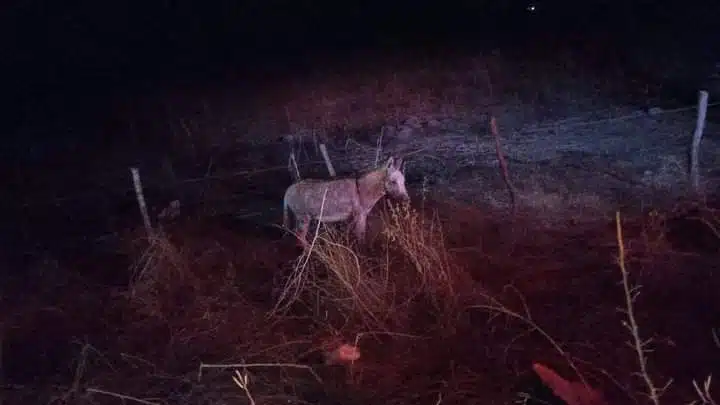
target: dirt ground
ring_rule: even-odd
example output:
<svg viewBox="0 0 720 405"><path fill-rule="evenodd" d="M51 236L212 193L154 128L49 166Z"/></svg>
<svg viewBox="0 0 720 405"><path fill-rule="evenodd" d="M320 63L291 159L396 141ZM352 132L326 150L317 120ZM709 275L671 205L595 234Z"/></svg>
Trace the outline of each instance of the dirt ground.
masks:
<svg viewBox="0 0 720 405"><path fill-rule="evenodd" d="M599 220L591 225L549 228L533 216L510 217L451 201L425 201L424 220L443 227L443 256L424 263L448 270L434 282L418 280L417 270L383 233L386 220L372 219L372 247L355 251L364 275L350 294L338 286L321 256L310 256L308 283L286 312L271 312L303 262L292 240L278 230L205 217L180 219L165 225L162 236L149 246L141 226L122 234L114 252L76 251L36 260L23 277L5 277L3 299L3 383L6 403L115 403L126 396L152 403L222 403L246 401L246 394L231 380L235 369L250 376L250 392L255 403L397 403L475 402L482 399L494 403L525 399L530 402L556 401L529 368L536 361L553 368L570 380L577 380L576 372L613 403L643 402L646 388L636 375L638 363L623 316L623 294L613 222ZM642 339L652 339L648 371L658 386L674 379L663 400L672 403L694 399L692 380L703 381L718 365L716 292L720 286L717 274L717 211L690 207L672 212L658 211L622 220L630 280L642 293L633 301ZM352 365L324 363L323 357L343 342L359 348L362 357ZM448 296L435 289L446 286L452 290ZM431 239L422 245L438 248Z"/></svg>
<svg viewBox="0 0 720 405"><path fill-rule="evenodd" d="M688 200L687 154L695 124L694 100L611 98L619 85L596 90L609 79L568 65L527 63L536 76L517 73L513 57L496 55L410 66L392 60L371 73L320 73L248 90L240 100L231 78L202 89L182 88L120 104L103 122L107 142L77 144L52 156L36 151L44 165L7 166L13 197L1 202L9 219L0 259L3 266L0 319L3 398L4 403L313 403L492 403L557 401L530 370L539 361L572 380L580 378L603 393L610 403L645 403L646 382L637 376L639 362L624 322L624 298L614 218L621 211L630 283L641 287L635 313L642 340L653 338L648 371L658 387L673 379L663 401L680 404L697 399L691 381L702 381L720 365L718 290L718 171L720 132L718 106L710 107L701 156L704 201ZM433 247L426 258L439 278L428 284L396 239L387 237L387 206L378 207L371 221L374 238L368 250L354 250L365 291L349 296L333 282L334 268L318 254L307 261L312 280L287 312L269 314L302 261L291 237L280 230L282 194L291 181L287 157L294 151L302 177L327 177L327 171L318 151L323 142L339 175L359 174L390 155L406 156L408 185L423 225L408 234L431 235L419 245ZM147 242L127 168L139 167L153 222L174 199L180 202L179 216L163 223L162 236ZM489 120L495 117L518 211L512 216ZM344 342L359 348L362 357L353 364L327 364L322 357ZM247 391L232 380L234 368L250 377Z"/></svg>

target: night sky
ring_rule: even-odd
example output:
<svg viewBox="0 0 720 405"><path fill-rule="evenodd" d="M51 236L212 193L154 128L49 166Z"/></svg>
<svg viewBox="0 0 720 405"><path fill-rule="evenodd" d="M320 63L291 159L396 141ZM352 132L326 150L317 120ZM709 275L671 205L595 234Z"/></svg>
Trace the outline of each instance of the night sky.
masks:
<svg viewBox="0 0 720 405"><path fill-rule="evenodd" d="M393 49L470 46L486 49L518 42L541 41L546 37L573 38L580 43L586 33L601 33L620 40L656 41L655 36L673 31L685 36L697 46L717 47L707 32L712 32L712 16L717 14L718 5L689 7L687 2L636 1L632 2L540 0L536 2L526 1L356 1L332 2L310 1L215 1L199 2L162 0L118 2L76 1L69 2L15 1L3 6L1 29L5 104L6 128L18 129L30 120L44 120L46 115L72 115L68 109L78 107L83 114L102 105L104 100L143 86L147 88L169 80L202 81L204 77L221 75L223 71L292 71L312 64L324 55L340 55L362 49ZM697 38L706 38L703 45L698 45Z"/></svg>

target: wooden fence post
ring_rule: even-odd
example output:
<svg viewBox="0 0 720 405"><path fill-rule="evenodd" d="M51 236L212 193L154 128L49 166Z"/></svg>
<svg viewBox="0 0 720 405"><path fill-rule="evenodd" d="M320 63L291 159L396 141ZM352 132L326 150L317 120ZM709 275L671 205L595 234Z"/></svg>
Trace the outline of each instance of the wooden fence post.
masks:
<svg viewBox="0 0 720 405"><path fill-rule="evenodd" d="M336 177L336 173L331 161L325 145L324 143L321 143L319 147L326 165L328 171L331 177Z"/></svg>
<svg viewBox="0 0 720 405"><path fill-rule="evenodd" d="M150 237L154 234L150 219L147 208L146 202L144 196L141 182L138 168L133 167L129 170L131 170L132 177L137 200L146 230L148 237Z"/></svg>
<svg viewBox="0 0 720 405"><path fill-rule="evenodd" d="M704 90L699 91L698 106L698 112L695 131L694 131L691 150L690 163L690 179L693 192L697 195L700 193L699 152L699 148L705 126L708 103L708 92Z"/></svg>

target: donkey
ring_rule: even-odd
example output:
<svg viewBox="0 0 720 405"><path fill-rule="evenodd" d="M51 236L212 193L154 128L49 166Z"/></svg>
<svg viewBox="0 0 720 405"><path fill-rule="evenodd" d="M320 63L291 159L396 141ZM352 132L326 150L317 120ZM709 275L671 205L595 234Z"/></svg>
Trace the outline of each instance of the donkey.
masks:
<svg viewBox="0 0 720 405"><path fill-rule="evenodd" d="M410 198L406 189L402 158L396 160L391 156L385 164L357 178L348 178L329 180L308 179L299 181L289 186L284 195L283 210L283 223L285 227L289 227L289 209L294 214L296 221L295 231L299 228L298 241L301 246L306 246L306 237L311 219L318 220L325 223L353 220L355 236L361 241L365 241L368 214L380 199L387 194L394 198L408 202Z"/></svg>

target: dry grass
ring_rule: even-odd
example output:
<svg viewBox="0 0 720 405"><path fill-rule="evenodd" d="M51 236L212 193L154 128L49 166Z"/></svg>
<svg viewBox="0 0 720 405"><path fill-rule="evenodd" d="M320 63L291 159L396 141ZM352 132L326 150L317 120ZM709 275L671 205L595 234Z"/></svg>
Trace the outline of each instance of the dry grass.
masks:
<svg viewBox="0 0 720 405"><path fill-rule="evenodd" d="M383 323L378 317L388 313L390 309L387 293L390 287L387 267L376 267L377 262L363 258L352 248L351 242L346 235L331 228L316 234L311 247L299 256L276 306L276 310L286 310L297 300L307 300L309 305L314 309L315 315L319 316L330 308L344 314L356 314L372 325L379 326Z"/></svg>
<svg viewBox="0 0 720 405"><path fill-rule="evenodd" d="M108 323L99 330L113 339L93 338L92 350L83 349L67 383L52 394L68 403L95 403L104 399L143 403L237 401L259 405L286 402L358 401L432 404L436 403L505 402L518 395L531 399L543 395L520 382L532 375L532 364L539 363L603 393L610 403L647 403L648 386L638 377L638 353L642 353L653 382L675 378L660 403L685 403L702 393L700 403L712 404L709 375L719 350L707 332L710 316L691 308L707 308L718 280L708 272L702 288L682 274L667 272L691 264L702 272L717 256L671 250L684 226L672 225L676 214L659 212L644 219L626 217L620 237L609 223L592 228L539 231L528 218L496 218L475 208L429 204L422 210L390 204L377 220L380 228L369 246L358 246L344 231L326 225L317 229L312 249L298 257L291 238L275 241L188 220L168 227L153 240L135 236L129 254L135 258L128 284L116 290L106 308L114 308L112 317L96 313L96 308L71 306L77 295L71 291L55 305L74 312L79 323L98 316ZM717 229L717 212L704 208L685 217L709 230ZM276 306L279 272L288 280L296 279L297 294L287 294L286 306ZM624 328L616 307L633 304L632 335ZM623 242L623 290L614 257L619 240ZM13 353L5 349L7 379L18 362ZM652 354L640 336L656 336ZM5 340L10 347L19 339L9 332ZM19 325L17 318L4 318L7 324ZM643 285L643 296L636 297L638 283ZM666 339L677 343L674 347L663 344ZM25 311L26 322L35 315ZM633 347L624 345L630 335Z"/></svg>
<svg viewBox="0 0 720 405"><path fill-rule="evenodd" d="M465 269L460 268L458 264L454 263L448 252L442 226L438 216L433 212L431 217L412 208L406 203L399 206L388 204L389 210L383 214L383 235L387 240L388 249L402 258L404 262L410 265L418 282L417 291L428 295L437 309L442 309L448 316L452 316L452 309L457 310L461 283L468 281Z"/></svg>
<svg viewBox="0 0 720 405"><path fill-rule="evenodd" d="M175 292L179 286L187 287L193 285L193 275L189 268L192 264L186 252L177 246L165 232L161 231L156 234L151 235L138 241L141 245L145 245L131 269L130 283L128 287L129 298L137 303L143 303L144 310L149 314L159 314L165 310L159 306L166 303L173 307L174 302L168 302L166 298Z"/></svg>
<svg viewBox="0 0 720 405"><path fill-rule="evenodd" d="M647 86L641 78L631 77L608 60L614 54L602 55L588 46L581 50L537 50L510 52L475 53L442 51L424 54L377 54L360 55L351 63L344 61L331 61L306 74L273 78L255 93L249 92L246 99L239 100L234 90L232 96L194 93L185 88L168 89L169 97L174 101L172 110L163 108L154 115L167 118L172 134L171 140L177 150L202 155L208 145L223 145L240 135L245 142L269 142L282 135L311 138L377 131L383 126L396 127L409 121L422 123L452 119L467 123L475 122L481 116L513 111L530 116L543 109L543 104L554 103L582 108L581 104L595 105L608 95L627 94ZM218 86L229 90L236 86L225 82ZM232 103L216 103L215 99L232 99ZM581 63L589 60L598 60L604 63Z"/></svg>
<svg viewBox="0 0 720 405"><path fill-rule="evenodd" d="M300 135L315 132L331 134L404 123L409 119L425 121L453 118L474 118L481 114L486 114L501 105L508 106L522 104L534 106L549 101L579 102L578 97L599 97L621 89L620 82L608 81L608 75L618 75L619 71L591 71L581 62L589 57L578 49L550 53L543 50L532 52L494 52L480 55L466 52L449 52L445 50L434 54L416 55L380 55L375 53L358 57L357 62L340 67L332 65L288 82L278 82L273 90L264 92L262 105L264 116L288 125L275 132L287 132ZM601 59L599 55L594 54L590 57Z"/></svg>
<svg viewBox="0 0 720 405"><path fill-rule="evenodd" d="M457 316L462 283L467 287L469 279L465 270L454 264L448 252L439 218L418 211L405 204L400 205L388 204L388 209L381 214L382 230L371 246L361 247L345 232L339 231L336 227L318 226L308 249L295 261L296 265L287 280L275 309L280 312L287 311L296 301L303 301L313 309L316 316L331 311L341 313L343 317L350 318L359 317L369 329L389 330L407 322L408 309L421 302L430 304L438 320L450 324Z"/></svg>

